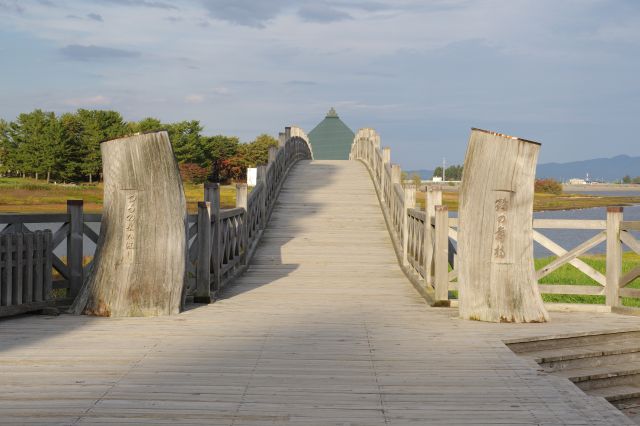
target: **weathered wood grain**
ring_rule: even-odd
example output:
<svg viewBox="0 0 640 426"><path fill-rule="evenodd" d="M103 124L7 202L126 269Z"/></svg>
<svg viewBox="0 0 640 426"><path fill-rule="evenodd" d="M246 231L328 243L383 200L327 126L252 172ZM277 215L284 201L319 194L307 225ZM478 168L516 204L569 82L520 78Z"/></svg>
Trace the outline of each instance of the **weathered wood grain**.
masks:
<svg viewBox="0 0 640 426"><path fill-rule="evenodd" d="M187 258L187 245L186 232L187 223L186 202L176 161L166 132L157 132L112 140L101 144L104 178L104 210L100 236L91 273L71 309L76 314L82 313L100 316L142 316L176 314L181 310Z"/></svg>
<svg viewBox="0 0 640 426"><path fill-rule="evenodd" d="M459 269L458 273L460 314L461 318L497 322L542 322L548 319L538 288L533 263L533 237L532 233L533 189L539 144L525 140L477 129L472 129L466 154L460 196L458 239Z"/></svg>

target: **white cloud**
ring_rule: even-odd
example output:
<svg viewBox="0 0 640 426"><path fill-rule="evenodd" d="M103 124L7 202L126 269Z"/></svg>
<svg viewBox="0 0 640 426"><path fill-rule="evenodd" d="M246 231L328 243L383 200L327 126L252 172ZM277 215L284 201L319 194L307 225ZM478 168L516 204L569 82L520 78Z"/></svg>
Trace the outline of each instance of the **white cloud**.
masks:
<svg viewBox="0 0 640 426"><path fill-rule="evenodd" d="M205 98L205 96L201 94L192 94L185 96L184 100L188 103L193 104L198 104L204 102Z"/></svg>
<svg viewBox="0 0 640 426"><path fill-rule="evenodd" d="M63 102L64 105L75 107L87 107L106 106L111 104L111 100L105 96L99 95L94 96L65 99Z"/></svg>

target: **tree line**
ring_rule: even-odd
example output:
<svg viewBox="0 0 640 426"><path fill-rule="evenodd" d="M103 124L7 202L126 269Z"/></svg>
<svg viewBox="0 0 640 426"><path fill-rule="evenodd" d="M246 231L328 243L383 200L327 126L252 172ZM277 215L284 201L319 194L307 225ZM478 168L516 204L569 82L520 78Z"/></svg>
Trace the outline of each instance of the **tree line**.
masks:
<svg viewBox="0 0 640 426"><path fill-rule="evenodd" d="M625 175L622 179L622 183L627 184L640 184L640 176L633 177L633 178L629 175Z"/></svg>
<svg viewBox="0 0 640 426"><path fill-rule="evenodd" d="M445 179L448 181L458 181L462 180L463 165L451 165L445 169ZM435 168L433 173L433 177L443 177L442 169L442 165Z"/></svg>
<svg viewBox="0 0 640 426"><path fill-rule="evenodd" d="M246 168L266 163L268 159L268 147L278 145L277 139L263 133L250 143L241 143L238 137L221 135L209 136L202 135L203 128L198 120L163 123L158 119L150 117L137 121L126 122L118 111L80 109L73 113L56 114L37 109L29 113L22 113L13 121L0 120L0 175L41 178L65 182L92 182L100 179L102 167L100 142L134 134L163 130L168 132L181 173L186 180L198 183L206 181L222 182L246 179Z"/></svg>

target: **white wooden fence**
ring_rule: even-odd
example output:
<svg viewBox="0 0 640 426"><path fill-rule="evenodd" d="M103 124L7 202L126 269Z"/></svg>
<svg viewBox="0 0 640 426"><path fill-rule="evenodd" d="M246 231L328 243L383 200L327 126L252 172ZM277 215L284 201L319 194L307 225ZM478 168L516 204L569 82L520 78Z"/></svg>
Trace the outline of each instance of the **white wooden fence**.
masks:
<svg viewBox="0 0 640 426"><path fill-rule="evenodd" d="M400 182L401 171L399 166L390 163L390 148L380 148L380 136L372 129L361 129L355 136L350 155L350 159L362 161L370 172L391 236L397 256L406 275L427 300L437 306L450 306L449 290L458 290L456 266L459 260L453 242L457 242L458 219L449 217L447 206L442 205L442 190L437 187L429 187L425 195L426 211L415 207L415 188L410 185L402 186ZM640 221L623 221L623 207L608 207L606 219L598 220L577 220L533 219L534 240L557 256L551 263L537 270L537 278L541 279L568 263L595 281L598 285L540 284L539 288L542 294L605 295L606 305L622 312L631 312L626 308L622 308L621 297L640 298L640 289L626 287L640 275L640 265L626 273L622 274L622 260L623 244L640 255L640 243L629 231L640 231ZM597 234L572 249L567 250L538 231L542 229L580 229L599 230ZM602 242L606 242L606 273L601 273L578 258Z"/></svg>

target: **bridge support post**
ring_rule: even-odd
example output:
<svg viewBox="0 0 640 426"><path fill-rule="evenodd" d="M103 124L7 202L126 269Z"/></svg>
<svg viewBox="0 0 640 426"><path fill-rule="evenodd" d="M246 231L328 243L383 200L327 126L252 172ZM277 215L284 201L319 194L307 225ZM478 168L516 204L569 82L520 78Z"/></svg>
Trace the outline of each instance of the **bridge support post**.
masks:
<svg viewBox="0 0 640 426"><path fill-rule="evenodd" d="M448 267L449 249L448 232L449 228L448 219L448 210L447 206L439 205L434 206L435 220L435 246L434 253L435 275L435 301L434 306L449 306L448 289Z"/></svg>
<svg viewBox="0 0 640 426"><path fill-rule="evenodd" d="M622 266L622 245L620 239L620 228L623 217L623 207L607 207L606 250L606 306L616 307L620 305L620 298L619 294L620 284L620 277Z"/></svg>
<svg viewBox="0 0 640 426"><path fill-rule="evenodd" d="M76 297L80 291L84 280L83 267L83 240L84 236L83 205L83 200L67 200L67 212L70 216L69 229L69 234L67 238L67 262L69 273L69 297Z"/></svg>
<svg viewBox="0 0 640 426"><path fill-rule="evenodd" d="M242 223L240 239L241 237L242 258L241 263L246 264L248 248L248 189L247 184L240 183L236 185L236 207L244 209L243 223Z"/></svg>
<svg viewBox="0 0 640 426"><path fill-rule="evenodd" d="M198 203L198 215L197 219L198 233L198 251L196 271L196 291L194 295L194 303L212 303L211 290L211 263L212 247L211 218L211 202L204 201Z"/></svg>
<svg viewBox="0 0 640 426"><path fill-rule="evenodd" d="M435 238L434 233L434 229L432 225L435 219L435 206L442 205L442 191L440 187L434 187L430 186L427 187L425 203L425 217L426 215L424 236L425 240L424 244L425 266L425 275L426 285L433 287L434 285L434 244Z"/></svg>
<svg viewBox="0 0 640 426"><path fill-rule="evenodd" d="M415 194L416 190L415 186L411 185L407 185L404 189L404 197L403 220L402 226L403 256L403 265L406 266L408 265L408 253L409 231L409 225L408 210L415 208Z"/></svg>

